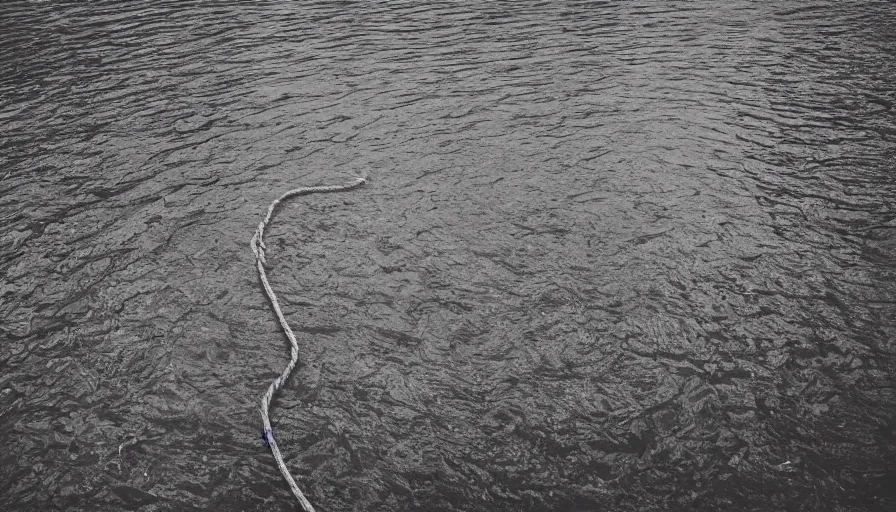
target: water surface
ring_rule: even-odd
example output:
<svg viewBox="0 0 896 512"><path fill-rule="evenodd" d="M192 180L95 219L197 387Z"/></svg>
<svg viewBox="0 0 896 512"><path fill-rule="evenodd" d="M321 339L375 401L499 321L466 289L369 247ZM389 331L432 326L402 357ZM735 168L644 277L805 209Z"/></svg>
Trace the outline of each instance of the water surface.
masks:
<svg viewBox="0 0 896 512"><path fill-rule="evenodd" d="M281 210L267 236L270 277L300 338L302 363L272 410L277 438L300 485L319 510L535 511L540 510L893 510L896 506L896 179L896 8L892 2L690 2L182 2L8 3L0 6L0 453L0 508L7 510L294 510L295 504L260 436L259 397L288 359L286 344L254 273L248 241L271 199L296 186L345 183L366 172L372 183L357 191L296 199Z"/></svg>

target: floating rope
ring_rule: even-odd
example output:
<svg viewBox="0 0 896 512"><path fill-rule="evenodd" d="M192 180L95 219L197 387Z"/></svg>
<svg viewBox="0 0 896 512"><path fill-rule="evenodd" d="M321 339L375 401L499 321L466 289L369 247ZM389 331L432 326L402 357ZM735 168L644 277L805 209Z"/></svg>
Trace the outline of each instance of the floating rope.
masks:
<svg viewBox="0 0 896 512"><path fill-rule="evenodd" d="M282 475L289 485L293 495L297 498L305 512L314 512L312 505L300 490L285 463L275 440L269 417L269 410L274 393L280 389L286 381L298 360L298 344L294 334L283 314L276 296L267 278L264 267L266 263L265 256L264 231L267 225L271 220L276 206L283 201L291 197L319 193L345 191L360 187L366 183L366 178L357 178L355 183L345 185L306 187L298 188L287 192L274 201L270 206L264 219L260 222L250 243L252 250L255 255L257 269L262 283L275 313L291 345L291 357L290 361L279 377L271 383L262 398L261 412L263 424L262 440L270 447Z"/></svg>

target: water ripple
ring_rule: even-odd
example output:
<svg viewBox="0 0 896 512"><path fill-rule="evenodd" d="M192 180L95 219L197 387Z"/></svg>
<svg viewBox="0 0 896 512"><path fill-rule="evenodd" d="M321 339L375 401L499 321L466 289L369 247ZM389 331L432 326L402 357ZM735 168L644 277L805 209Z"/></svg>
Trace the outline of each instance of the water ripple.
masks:
<svg viewBox="0 0 896 512"><path fill-rule="evenodd" d="M294 186L339 182L366 171L372 186L350 194L318 196L284 206L269 233L270 276L301 339L303 363L274 406L274 422L289 465L319 510L655 510L777 507L813 510L887 510L896 506L893 490L896 242L895 12L891 3L765 2L303 2L9 3L0 10L0 264L6 277L0 284L0 504L6 510L292 510L291 498L259 436L258 396L286 360L285 347L253 273L248 238L271 198Z"/></svg>

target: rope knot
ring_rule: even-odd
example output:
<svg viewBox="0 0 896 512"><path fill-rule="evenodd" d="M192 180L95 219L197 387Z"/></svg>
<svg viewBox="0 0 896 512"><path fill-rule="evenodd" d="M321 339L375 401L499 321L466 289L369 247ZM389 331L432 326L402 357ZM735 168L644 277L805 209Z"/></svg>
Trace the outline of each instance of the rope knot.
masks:
<svg viewBox="0 0 896 512"><path fill-rule="evenodd" d="M266 264L265 251L266 247L263 241L260 236L260 232L256 230L256 233L253 237L250 243L250 246L257 260L261 262L263 265Z"/></svg>

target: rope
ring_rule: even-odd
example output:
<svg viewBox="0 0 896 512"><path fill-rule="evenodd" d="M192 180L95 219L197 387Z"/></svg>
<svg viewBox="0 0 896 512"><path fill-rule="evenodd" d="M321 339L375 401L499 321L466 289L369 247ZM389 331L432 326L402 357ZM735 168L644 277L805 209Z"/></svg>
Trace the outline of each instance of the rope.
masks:
<svg viewBox="0 0 896 512"><path fill-rule="evenodd" d="M267 278L264 267L266 263L265 254L266 247L263 240L265 227L270 223L275 209L279 203L291 197L319 193L345 191L360 187L366 183L366 178L357 178L355 183L345 185L304 187L291 190L282 195L271 204L264 219L260 222L252 239L250 245L255 256L257 270L266 293L284 331L291 345L291 357L290 361L279 377L272 382L263 396L261 411L263 426L262 437L271 450L282 475L287 482L293 494L298 500L305 512L314 512L313 508L296 483L285 463L275 440L270 422L269 413L270 406L274 393L280 389L288 378L298 361L298 344L295 336L283 314L276 296Z"/></svg>

